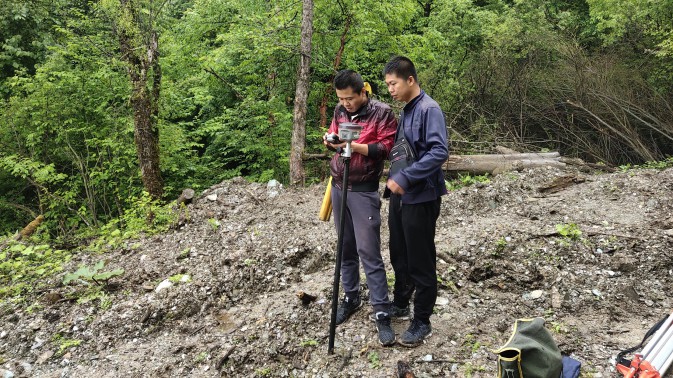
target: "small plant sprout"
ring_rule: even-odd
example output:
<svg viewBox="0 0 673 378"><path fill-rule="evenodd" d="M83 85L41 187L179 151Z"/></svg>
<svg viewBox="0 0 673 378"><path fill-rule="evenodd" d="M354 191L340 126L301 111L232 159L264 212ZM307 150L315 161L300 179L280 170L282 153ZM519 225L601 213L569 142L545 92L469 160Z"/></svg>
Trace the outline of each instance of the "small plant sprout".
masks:
<svg viewBox="0 0 673 378"><path fill-rule="evenodd" d="M100 282L105 282L114 277L124 274L124 269L117 269L110 271L102 271L105 266L105 262L101 260L92 267L81 265L79 267L75 272L66 274L63 279L63 284L66 285L71 282L77 280L88 282L89 281L93 281L100 286Z"/></svg>
<svg viewBox="0 0 673 378"><path fill-rule="evenodd" d="M557 233L564 238L575 240L579 240L582 234L582 233L578 226L574 223L570 223L568 224L557 224L556 227Z"/></svg>

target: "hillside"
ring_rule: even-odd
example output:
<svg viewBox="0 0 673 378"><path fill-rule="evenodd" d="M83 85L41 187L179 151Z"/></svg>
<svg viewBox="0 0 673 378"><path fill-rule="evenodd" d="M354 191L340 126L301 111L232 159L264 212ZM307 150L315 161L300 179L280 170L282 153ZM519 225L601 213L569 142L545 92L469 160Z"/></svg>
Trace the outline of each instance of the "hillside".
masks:
<svg viewBox="0 0 673 378"><path fill-rule="evenodd" d="M496 365L492 350L507 341L515 318L543 316L561 350L583 362L583 377L612 377L615 353L639 342L648 328L671 310L673 212L673 170L638 170L609 174L551 169L536 169L497 175L491 181L460 188L444 197L436 237L439 260L440 293L433 320L433 336L422 346L412 350L399 346L385 349L378 344L367 306L337 330L337 354L327 355L327 339L336 233L333 224L317 221L324 184L301 189L273 188L236 178L209 188L190 205L184 223L168 233L130 242L106 255L79 253L65 269L72 272L81 263L92 265L104 256L110 268L124 268L124 276L113 278L106 287L107 299L79 303L67 300L50 301L47 293L38 299L41 306L15 305L0 312L0 366L18 377L215 377L220 376L327 377L342 376L395 377L398 360L407 361L418 377L493 377ZM556 192L538 190L561 176L573 184ZM61 285L59 276L50 294L63 298L78 287ZM301 291L318 296L318 300L304 306L295 294ZM382 226L383 252L388 272L387 226ZM157 285L171 276L178 283L157 292ZM398 334L405 330L406 322L393 322ZM385 200L381 209L384 220L388 212Z"/></svg>

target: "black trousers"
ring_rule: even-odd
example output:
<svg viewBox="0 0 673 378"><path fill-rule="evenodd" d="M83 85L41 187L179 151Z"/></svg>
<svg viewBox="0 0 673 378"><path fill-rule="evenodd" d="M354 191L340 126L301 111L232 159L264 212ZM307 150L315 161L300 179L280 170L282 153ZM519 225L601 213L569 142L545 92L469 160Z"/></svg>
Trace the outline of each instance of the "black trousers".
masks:
<svg viewBox="0 0 673 378"><path fill-rule="evenodd" d="M390 241L389 245L391 261L395 275L394 296L394 305L402 308L408 306L414 290L416 291L414 298L414 318L428 324L437 296L436 251L434 239L436 226L441 204L441 198L431 201L418 204L402 204L400 195L391 195L388 223L390 232Z"/></svg>

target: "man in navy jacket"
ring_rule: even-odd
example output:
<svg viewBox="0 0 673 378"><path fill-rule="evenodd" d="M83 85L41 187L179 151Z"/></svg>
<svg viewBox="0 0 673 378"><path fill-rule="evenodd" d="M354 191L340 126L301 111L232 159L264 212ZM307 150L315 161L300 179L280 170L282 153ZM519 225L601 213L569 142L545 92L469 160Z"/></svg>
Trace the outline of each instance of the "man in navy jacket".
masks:
<svg viewBox="0 0 673 378"><path fill-rule="evenodd" d="M430 319L437 296L436 251L434 240L437 219L439 215L442 195L447 193L442 167L448 156L447 130L443 113L437 103L420 88L415 67L409 58L398 56L391 59L384 68L385 81L392 98L406 103L400 118L396 140L405 137L416 155L416 161L409 166L391 175L387 181L387 187L391 192L388 221L390 232L390 256L395 275L394 298L390 315L401 317L409 314L409 303L414 290L414 315L409 327L399 340L400 344L410 347L419 346L431 333Z"/></svg>

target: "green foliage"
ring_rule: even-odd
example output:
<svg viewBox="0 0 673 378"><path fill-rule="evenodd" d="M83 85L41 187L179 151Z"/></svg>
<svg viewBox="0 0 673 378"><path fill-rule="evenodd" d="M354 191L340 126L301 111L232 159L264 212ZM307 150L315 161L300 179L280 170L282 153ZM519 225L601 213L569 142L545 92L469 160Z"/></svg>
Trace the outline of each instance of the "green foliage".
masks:
<svg viewBox="0 0 673 378"><path fill-rule="evenodd" d="M582 232L579 228L575 223L569 223L567 224L558 224L555 226L558 234L564 238L570 239L575 241L580 239Z"/></svg>
<svg viewBox="0 0 673 378"><path fill-rule="evenodd" d="M206 361L209 355L207 351L203 351L194 357L194 363L200 363Z"/></svg>
<svg viewBox="0 0 673 378"><path fill-rule="evenodd" d="M492 253L493 256L500 256L506 249L508 245L508 242L505 237L500 237L495 243L495 247Z"/></svg>
<svg viewBox="0 0 673 378"><path fill-rule="evenodd" d="M66 251L55 249L46 244L30 245L19 243L10 243L8 247L0 251L0 300L17 298L25 294L40 290L50 285L47 278L63 270L63 265L71 259L71 254Z"/></svg>
<svg viewBox="0 0 673 378"><path fill-rule="evenodd" d="M272 375L271 374L271 368L259 368L255 370L256 377L257 376L264 377Z"/></svg>
<svg viewBox="0 0 673 378"><path fill-rule="evenodd" d="M191 282L191 278L189 275L183 274L177 274L168 278L168 280L174 284L183 283L187 283Z"/></svg>
<svg viewBox="0 0 673 378"><path fill-rule="evenodd" d="M316 346L318 345L318 341L313 339L307 339L309 340L304 340L300 342L300 345L301 347Z"/></svg>
<svg viewBox="0 0 673 378"><path fill-rule="evenodd" d="M381 364L380 357L378 353L374 351L373 351L369 353L367 357L369 361L369 364L370 368L375 369L379 369L381 368Z"/></svg>
<svg viewBox="0 0 673 378"><path fill-rule="evenodd" d="M656 169L661 170L673 167L673 157L669 157L664 160L658 161L649 161L642 164L637 165L628 164L620 165L619 167L622 172L626 172L633 169Z"/></svg>
<svg viewBox="0 0 673 378"><path fill-rule="evenodd" d="M481 344L478 340L477 341L475 336L471 334L467 334L464 339L463 344L463 345L467 347L470 352L473 353L477 352L481 346Z"/></svg>
<svg viewBox="0 0 673 378"><path fill-rule="evenodd" d="M124 269L117 269L110 271L103 271L105 265L105 261L101 260L92 267L81 264L75 272L65 274L63 280L63 284L66 285L73 281L81 281L88 282L92 281L100 285L100 282L105 282L114 277L120 276L124 273Z"/></svg>
<svg viewBox="0 0 673 378"><path fill-rule="evenodd" d="M451 180L447 180L445 183L448 191L452 191L457 190L461 188L473 185L477 183L482 183L486 184L490 183L490 179L488 178L488 174L481 175L459 174L457 179Z"/></svg>
<svg viewBox="0 0 673 378"><path fill-rule="evenodd" d="M58 350L55 355L60 356L64 355L68 349L76 347L81 344L82 340L76 339L69 339L62 336L64 335L57 333L52 336L52 342L56 343L58 347Z"/></svg>

